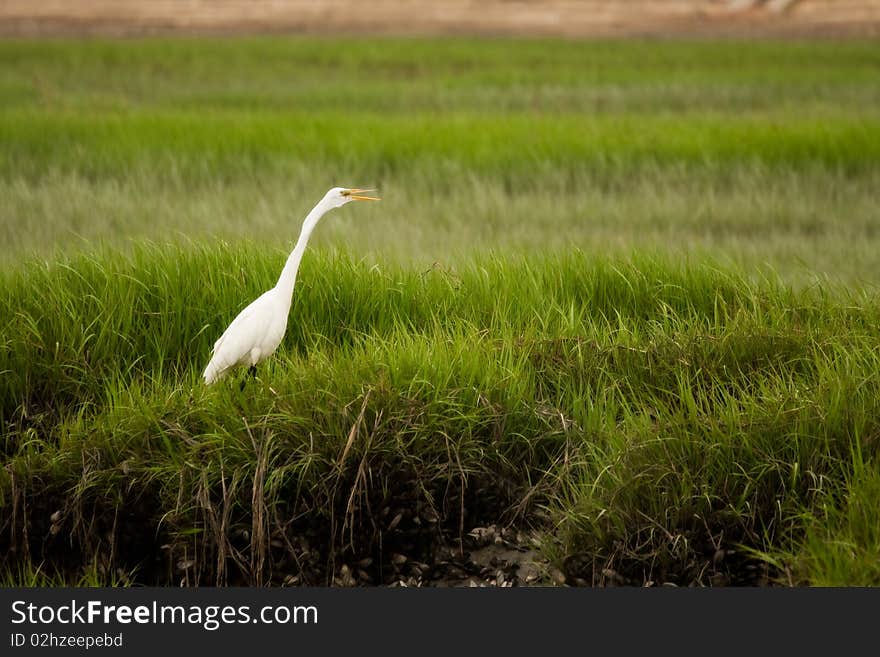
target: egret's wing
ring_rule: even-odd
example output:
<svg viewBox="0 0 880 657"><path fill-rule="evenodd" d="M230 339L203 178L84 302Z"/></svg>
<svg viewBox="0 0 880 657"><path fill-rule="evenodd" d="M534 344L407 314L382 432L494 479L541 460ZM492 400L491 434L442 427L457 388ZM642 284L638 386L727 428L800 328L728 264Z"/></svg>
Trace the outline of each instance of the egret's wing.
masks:
<svg viewBox="0 0 880 657"><path fill-rule="evenodd" d="M265 293L240 312L216 342L213 349L213 355L203 375L207 383L211 383L219 378L230 368L242 361L258 343L262 333L261 323L258 318L267 309L267 298Z"/></svg>

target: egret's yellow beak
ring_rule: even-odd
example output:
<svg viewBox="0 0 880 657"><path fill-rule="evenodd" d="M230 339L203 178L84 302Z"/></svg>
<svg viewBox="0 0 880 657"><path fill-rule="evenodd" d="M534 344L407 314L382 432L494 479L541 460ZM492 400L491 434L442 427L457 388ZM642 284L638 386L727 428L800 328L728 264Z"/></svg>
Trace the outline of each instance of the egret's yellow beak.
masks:
<svg viewBox="0 0 880 657"><path fill-rule="evenodd" d="M360 195L366 192L374 192L374 189L347 189L341 193L343 194L341 195L350 197L352 200L367 201L377 201L382 200L377 197L367 196Z"/></svg>

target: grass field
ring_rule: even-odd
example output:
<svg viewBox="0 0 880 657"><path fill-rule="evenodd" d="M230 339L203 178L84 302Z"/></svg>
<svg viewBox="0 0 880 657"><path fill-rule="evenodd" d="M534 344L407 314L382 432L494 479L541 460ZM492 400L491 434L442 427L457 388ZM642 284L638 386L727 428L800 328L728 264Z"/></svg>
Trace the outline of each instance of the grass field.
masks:
<svg viewBox="0 0 880 657"><path fill-rule="evenodd" d="M0 311L0 406L4 468L0 472L0 581L11 583L330 583L343 567L379 584L400 577L399 553L430 567L436 548L488 523L532 529L548 577L574 584L880 584L880 306L875 289L880 277L880 51L871 42L769 43L272 39L253 40L0 41ZM322 220L302 265L285 342L255 383L241 391L234 380L207 389L198 380L217 335L244 305L274 283L306 212L332 185L377 186L384 202L339 210Z"/></svg>

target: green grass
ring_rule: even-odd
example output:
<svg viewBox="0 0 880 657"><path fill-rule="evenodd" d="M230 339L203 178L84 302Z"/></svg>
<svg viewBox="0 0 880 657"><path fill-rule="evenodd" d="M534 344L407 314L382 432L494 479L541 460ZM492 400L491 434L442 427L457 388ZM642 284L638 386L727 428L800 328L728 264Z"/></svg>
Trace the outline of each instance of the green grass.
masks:
<svg viewBox="0 0 880 657"><path fill-rule="evenodd" d="M561 560L590 557L571 577L583 577L598 562L638 580L707 581L709 545L746 546L775 555L803 537L813 513L825 513L853 471L855 455L875 454L878 444L878 305L870 298L829 299L814 291L798 293L770 281L755 285L734 274L704 265L687 267L645 257L626 262L573 255L557 258L488 258L461 271L376 268L338 255L311 253L303 270L286 347L253 387L240 392L235 382L205 389L197 380L215 335L243 302L271 284L284 256L234 248L183 250L137 247L132 255L107 252L47 268L35 263L5 280L3 391L7 459L3 502L31 520L29 530L42 538L57 524L66 530L133 516L131 531L100 540L157 542L174 547L176 561L200 553L201 578L227 578L216 557L242 526L250 527L254 486L258 481L265 534L278 539L296 518L323 549L355 560L377 548L369 511L404 498L453 527L480 519L477 509L460 519L459 496L497 500L481 513L525 514L545 506L554 520L551 535ZM173 568L152 562L145 572L173 581ZM252 581L279 580L285 569L268 573L247 572ZM218 540L217 509L228 514L228 530Z"/></svg>
<svg viewBox="0 0 880 657"><path fill-rule="evenodd" d="M0 43L0 233L7 247L0 259L13 263L32 253L48 257L58 245L86 252L97 239L114 245L145 237L158 241L249 239L270 244L295 238L299 219L332 184L380 186L387 199L381 207L338 215L323 225L316 243L354 249L376 259L402 261L417 267L462 262L488 249L621 252L639 249L703 253L737 266L772 267L790 279L808 283L817 275L860 284L877 282L879 242L875 228L880 145L880 61L873 43L694 43L429 40L275 39L253 40L139 40L123 42L11 41Z"/></svg>
<svg viewBox="0 0 880 657"><path fill-rule="evenodd" d="M880 584L878 453L880 428L878 184L880 180L880 57L873 43L700 43L277 39L0 42L0 264L0 414L4 468L0 472L0 570L5 584L272 583L298 574L324 584L341 567L371 556L377 580L394 552L417 553L441 535L449 540L479 523L531 524L543 532L541 553L573 583ZM306 211L334 184L379 186L384 202L336 211L321 222L302 266L285 341L254 384L241 391L233 380L206 389L199 380L214 340L239 309L274 282Z"/></svg>
<svg viewBox="0 0 880 657"><path fill-rule="evenodd" d="M402 114L464 110L491 113L533 111L606 113L713 111L726 114L765 110L876 115L878 54L874 42L766 43L752 42L704 43L699 42L605 41L594 42L533 40L309 39L264 38L224 40L206 39L131 40L126 42L6 41L0 47L4 68L0 99L6 108L132 109L137 108L218 110L263 112L294 109L312 112L348 110Z"/></svg>

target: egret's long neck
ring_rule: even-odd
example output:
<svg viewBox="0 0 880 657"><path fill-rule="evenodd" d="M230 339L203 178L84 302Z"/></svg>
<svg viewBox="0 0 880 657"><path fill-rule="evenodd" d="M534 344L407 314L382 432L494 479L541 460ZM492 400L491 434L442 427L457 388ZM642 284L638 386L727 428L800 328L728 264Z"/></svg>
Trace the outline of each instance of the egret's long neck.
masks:
<svg viewBox="0 0 880 657"><path fill-rule="evenodd" d="M290 301L296 280L297 272L309 239L313 230L321 218L330 208L321 201L309 213L304 221L298 241L289 256L275 287L284 298Z"/></svg>

